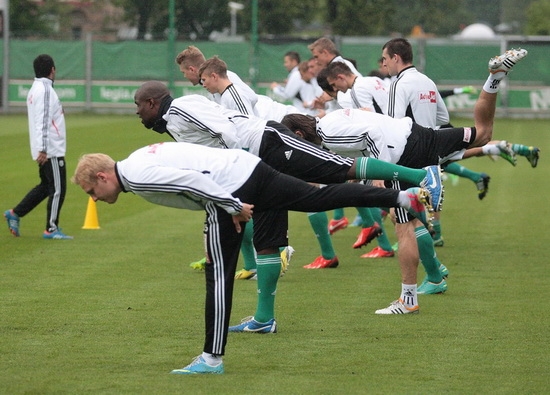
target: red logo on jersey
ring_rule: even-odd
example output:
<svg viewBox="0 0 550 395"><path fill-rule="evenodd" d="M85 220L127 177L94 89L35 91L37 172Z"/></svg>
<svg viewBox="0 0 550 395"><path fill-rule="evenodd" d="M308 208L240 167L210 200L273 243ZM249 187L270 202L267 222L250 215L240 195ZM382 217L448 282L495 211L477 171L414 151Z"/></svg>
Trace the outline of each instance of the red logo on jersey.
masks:
<svg viewBox="0 0 550 395"><path fill-rule="evenodd" d="M434 91L429 91L427 92L419 92L419 101L421 102L436 103L436 92Z"/></svg>
<svg viewBox="0 0 550 395"><path fill-rule="evenodd" d="M148 148L147 153L155 154L157 150L157 148L161 146L164 143L157 143L155 144L149 145Z"/></svg>
<svg viewBox="0 0 550 395"><path fill-rule="evenodd" d="M350 114L350 110L351 109L347 108L343 110L343 113L347 116L351 115Z"/></svg>

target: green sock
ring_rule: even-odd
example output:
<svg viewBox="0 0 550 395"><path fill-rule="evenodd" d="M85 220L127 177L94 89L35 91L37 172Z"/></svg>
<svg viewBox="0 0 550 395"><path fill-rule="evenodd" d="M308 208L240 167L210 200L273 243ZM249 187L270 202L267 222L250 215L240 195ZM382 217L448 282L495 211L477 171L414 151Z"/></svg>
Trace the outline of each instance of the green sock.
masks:
<svg viewBox="0 0 550 395"><path fill-rule="evenodd" d="M419 185L426 175L426 170L422 169L413 169L368 157L360 157L356 159L357 163L356 168L356 177L359 179L386 180L397 180Z"/></svg>
<svg viewBox="0 0 550 395"><path fill-rule="evenodd" d="M377 239L378 245L385 251L392 251L392 246L387 235L385 227L382 218L381 209L373 207L374 208L368 208L372 217L374 221L378 223L381 228L383 232Z"/></svg>
<svg viewBox="0 0 550 395"><path fill-rule="evenodd" d="M254 248L253 241L253 220L250 220L246 225L241 246L241 253L243 257L244 263L244 269L250 271L256 269L256 252Z"/></svg>
<svg viewBox="0 0 550 395"><path fill-rule="evenodd" d="M332 259L336 256L328 229L328 218L326 212L318 212L316 213L308 213L308 218L310 222L312 228L317 238L319 245L321 249L321 255L326 259Z"/></svg>
<svg viewBox="0 0 550 395"><path fill-rule="evenodd" d="M333 218L334 220L338 220L342 219L345 215L343 207L338 209L334 209L333 212Z"/></svg>
<svg viewBox="0 0 550 395"><path fill-rule="evenodd" d="M529 147L521 144L512 144L512 150L517 154L521 156L527 156L530 152Z"/></svg>
<svg viewBox="0 0 550 395"><path fill-rule="evenodd" d="M372 215L369 208L363 207L358 207L356 208L363 222L362 227L363 228L372 227L376 221L375 220Z"/></svg>
<svg viewBox="0 0 550 395"><path fill-rule="evenodd" d="M467 178L474 182L474 183L478 181L481 177L481 173L475 172L468 169L460 165L456 162L452 162L446 165L444 169L446 173L454 174L458 176Z"/></svg>
<svg viewBox="0 0 550 395"><path fill-rule="evenodd" d="M441 238L441 224L439 219L435 219L435 217L432 221L434 235L433 233L432 238L434 240L437 240Z"/></svg>
<svg viewBox="0 0 550 395"><path fill-rule="evenodd" d="M436 256L435 250L433 244L433 240L427 229L423 226L422 226L415 229L415 234L417 241L421 263L425 269L427 276L429 282L438 283L442 281L442 277L439 269L440 263Z"/></svg>
<svg viewBox="0 0 550 395"><path fill-rule="evenodd" d="M261 323L267 322L274 317L274 306L277 283L280 275L281 261L279 254L269 254L265 255L258 255L257 260L257 284L258 300L256 313L254 315L254 319Z"/></svg>

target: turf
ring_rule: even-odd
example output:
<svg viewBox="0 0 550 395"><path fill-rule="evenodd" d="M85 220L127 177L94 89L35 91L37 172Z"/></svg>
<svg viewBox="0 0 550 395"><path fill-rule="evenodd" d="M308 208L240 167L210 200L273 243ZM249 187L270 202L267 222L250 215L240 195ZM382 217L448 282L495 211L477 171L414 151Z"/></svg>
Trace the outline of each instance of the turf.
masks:
<svg viewBox="0 0 550 395"><path fill-rule="evenodd" d="M82 230L88 197L74 185L69 185L60 223L66 233L76 237L71 241L42 240L41 233L45 224L45 202L21 221L21 238L13 238L5 228L0 234L0 393L11 394L167 394L171 393L276 394L388 394L547 393L549 380L548 320L541 298L550 291L547 265L550 257L546 221L549 215L546 153L550 152L550 122L542 120L496 120L495 137L541 147L543 157L535 170L522 157L515 168L503 160L493 163L487 158L475 158L462 163L473 170L488 172L492 178L487 198L479 202L474 183L462 178L455 187L448 181L442 219L445 246L437 249L438 257L450 270L449 289L445 295L420 296L421 311L419 315L379 317L372 313L398 297L401 282L396 258L369 261L358 256L371 248L351 249L358 231L351 227L336 233L333 239L341 264L337 269L302 270L319 252L304 213L291 213L290 240L296 251L287 274L279 282L276 311L280 331L276 335L230 334L223 376L189 377L167 374L170 370L185 365L202 350L204 287L203 275L188 268L188 263L201 258L203 213L176 210L152 205L132 195L123 195L115 206L97 203L100 230ZM168 139L144 129L135 116L89 115L67 114L69 139L67 161L70 176L80 153L100 151L121 159L139 146ZM2 211L13 206L37 181L37 170L30 157L25 116L3 116L0 130L2 163L0 198ZM236 284L232 324L254 312L256 298L254 281L240 281ZM385 223L391 240L395 240L391 223ZM470 120L453 120L455 124L471 124ZM345 209L351 221L356 210Z"/></svg>

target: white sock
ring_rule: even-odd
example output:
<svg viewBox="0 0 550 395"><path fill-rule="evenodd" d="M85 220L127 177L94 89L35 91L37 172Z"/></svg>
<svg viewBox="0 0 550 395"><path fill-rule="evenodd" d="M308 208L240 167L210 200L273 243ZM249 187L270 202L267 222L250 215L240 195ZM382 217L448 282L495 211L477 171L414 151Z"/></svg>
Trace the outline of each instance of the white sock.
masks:
<svg viewBox="0 0 550 395"><path fill-rule="evenodd" d="M398 206L407 210L411 208L410 199L407 191L400 191L397 200Z"/></svg>
<svg viewBox="0 0 550 395"><path fill-rule="evenodd" d="M417 285L415 284L402 284L402 289L401 298L400 298L405 306L410 308L418 305L417 294Z"/></svg>
<svg viewBox="0 0 550 395"><path fill-rule="evenodd" d="M207 364L214 367L220 365L218 364L222 363L222 357L220 356L216 356L212 354L204 352L202 354L203 359L205 360Z"/></svg>
<svg viewBox="0 0 550 395"><path fill-rule="evenodd" d="M482 152L486 155L498 155L500 154L500 150L497 144L488 144L483 146L482 147Z"/></svg>
<svg viewBox="0 0 550 395"><path fill-rule="evenodd" d="M501 81L506 75L506 73L502 72L501 72L494 74L490 74L485 83L483 87L483 90L489 93L497 93L499 89L499 85Z"/></svg>

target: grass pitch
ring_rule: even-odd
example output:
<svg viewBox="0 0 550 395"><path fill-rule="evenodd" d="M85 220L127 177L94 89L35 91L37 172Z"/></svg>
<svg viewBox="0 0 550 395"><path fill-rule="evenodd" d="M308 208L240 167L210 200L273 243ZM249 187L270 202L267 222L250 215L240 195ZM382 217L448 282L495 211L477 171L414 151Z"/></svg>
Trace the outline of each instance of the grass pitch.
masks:
<svg viewBox="0 0 550 395"><path fill-rule="evenodd" d="M291 213L290 240L296 251L287 275L279 282L276 311L280 331L277 335L229 334L224 376L185 377L167 374L172 369L185 365L202 350L204 287L203 275L188 268L188 263L202 257L202 213L154 206L133 195L122 195L116 205L97 204L100 230L82 230L88 198L80 189L70 183L61 218L62 230L76 238L71 241L44 240L40 237L45 224L45 202L21 221L21 238L13 238L5 228L0 233L0 393L71 394L168 394L172 393L273 394L394 394L547 393L550 380L548 344L550 319L545 315L544 298L550 290L548 271L550 237L547 231L550 162L545 157L550 151L550 122L539 120L497 120L494 137L542 148L542 159L535 170L521 157L515 169L502 159L495 163L484 157L462 162L469 168L491 174L488 197L479 202L474 183L462 178L455 187L448 181L442 219L445 246L437 249L438 257L450 269L449 290L445 295L420 296L421 311L419 315L379 317L372 313L398 297L401 285L397 259L367 260L358 257L369 249L352 250L358 229L349 227L332 237L341 265L337 269L311 270L301 269L320 253L304 213ZM168 139L143 128L135 116L84 115L68 114L68 176L72 175L79 154L102 151L120 160L140 146ZM38 180L36 165L30 159L25 116L2 116L0 192L1 211L13 207ZM255 311L255 282L240 281L236 284L232 324ZM454 125L469 125L471 120L454 120ZM395 240L391 223L385 223L391 239ZM356 210L345 209L351 221Z"/></svg>

